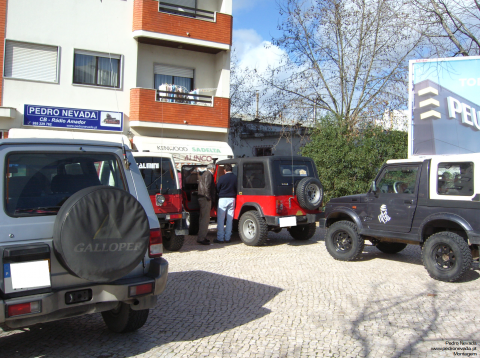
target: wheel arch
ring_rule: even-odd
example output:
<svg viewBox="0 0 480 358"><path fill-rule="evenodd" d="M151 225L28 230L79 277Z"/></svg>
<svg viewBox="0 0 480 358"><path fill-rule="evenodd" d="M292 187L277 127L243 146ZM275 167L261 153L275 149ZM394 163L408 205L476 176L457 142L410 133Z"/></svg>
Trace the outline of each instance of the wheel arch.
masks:
<svg viewBox="0 0 480 358"><path fill-rule="evenodd" d="M258 211L261 217L264 217L263 211L261 207L258 203L252 202L247 202L243 204L237 218L235 219L240 219L240 218L245 212L249 211L254 210Z"/></svg>
<svg viewBox="0 0 480 358"><path fill-rule="evenodd" d="M444 231L448 231L453 232L458 234L462 237L468 242L468 232L473 230L468 222L463 218L455 214L449 213L437 213L429 216L423 221L419 228L419 236L420 242L425 242L428 237L436 233Z"/></svg>
<svg viewBox="0 0 480 358"><path fill-rule="evenodd" d="M362 223L356 212L349 208L335 208L337 209L332 210L332 212L328 214L326 221L326 226L327 228L336 222L344 220L354 222L360 231L363 227Z"/></svg>

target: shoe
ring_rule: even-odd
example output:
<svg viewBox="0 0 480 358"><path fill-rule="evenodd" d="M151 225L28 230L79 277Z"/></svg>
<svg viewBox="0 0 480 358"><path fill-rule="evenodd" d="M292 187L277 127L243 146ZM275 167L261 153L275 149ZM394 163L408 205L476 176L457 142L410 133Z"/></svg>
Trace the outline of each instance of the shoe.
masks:
<svg viewBox="0 0 480 358"><path fill-rule="evenodd" d="M210 241L207 239L202 240L204 241L197 241L198 244L205 245L210 245Z"/></svg>
<svg viewBox="0 0 480 358"><path fill-rule="evenodd" d="M225 240L225 243L230 243L232 241L230 240Z"/></svg>
<svg viewBox="0 0 480 358"><path fill-rule="evenodd" d="M222 244L226 241L221 241L217 239L213 239L215 240L212 242Z"/></svg>

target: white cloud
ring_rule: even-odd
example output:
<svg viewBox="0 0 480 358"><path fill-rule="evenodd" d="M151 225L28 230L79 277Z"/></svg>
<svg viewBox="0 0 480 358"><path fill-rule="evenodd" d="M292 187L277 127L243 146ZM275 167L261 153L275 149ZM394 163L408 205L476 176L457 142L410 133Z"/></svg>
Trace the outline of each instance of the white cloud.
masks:
<svg viewBox="0 0 480 358"><path fill-rule="evenodd" d="M264 72L269 66L276 67L280 63L281 59L285 54L285 51L274 45L271 42L263 40L261 36L253 29L240 29L233 31L233 44L239 60L239 67L244 68L255 69L259 72Z"/></svg>

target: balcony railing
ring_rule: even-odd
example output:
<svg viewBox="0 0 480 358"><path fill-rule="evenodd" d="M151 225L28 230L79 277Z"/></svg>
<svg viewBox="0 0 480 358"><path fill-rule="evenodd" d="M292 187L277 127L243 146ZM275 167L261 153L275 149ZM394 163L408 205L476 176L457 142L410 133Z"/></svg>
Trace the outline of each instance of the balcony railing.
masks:
<svg viewBox="0 0 480 358"><path fill-rule="evenodd" d="M156 101L164 102L188 104L206 106L213 106L213 96L202 95L195 93L187 93L175 91L157 90L156 93Z"/></svg>
<svg viewBox="0 0 480 358"><path fill-rule="evenodd" d="M215 21L215 13L211 11L179 5L166 2L162 1L159 1L159 12L164 12L172 14L184 16L193 18L197 18L211 21Z"/></svg>

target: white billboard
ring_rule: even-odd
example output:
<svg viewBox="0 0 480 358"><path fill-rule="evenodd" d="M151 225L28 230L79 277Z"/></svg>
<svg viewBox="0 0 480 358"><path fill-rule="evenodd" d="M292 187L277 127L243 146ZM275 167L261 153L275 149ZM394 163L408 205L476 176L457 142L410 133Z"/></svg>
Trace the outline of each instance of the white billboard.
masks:
<svg viewBox="0 0 480 358"><path fill-rule="evenodd" d="M468 57L410 61L409 112L409 157L419 155L458 154L480 153L480 56Z"/></svg>

